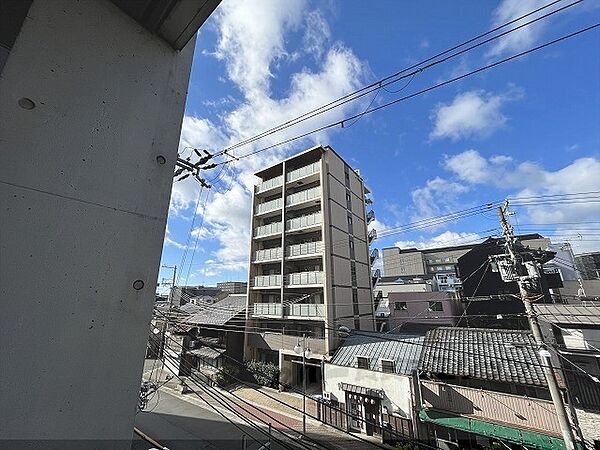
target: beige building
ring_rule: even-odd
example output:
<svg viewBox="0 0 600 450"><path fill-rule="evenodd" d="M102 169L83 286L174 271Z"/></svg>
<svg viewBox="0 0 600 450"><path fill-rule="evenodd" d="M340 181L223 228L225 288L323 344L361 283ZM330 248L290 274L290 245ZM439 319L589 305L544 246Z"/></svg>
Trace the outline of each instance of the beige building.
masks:
<svg viewBox="0 0 600 450"><path fill-rule="evenodd" d="M301 335L306 335L306 347L310 349L307 379L308 383L318 383L321 377L320 364L332 354L338 343L337 328L344 326L353 329L374 330L374 312L369 245L368 222L373 219L373 212L366 213L367 192L362 179L331 147L319 145L256 173L261 182L255 187L252 209L247 319L248 326L264 329L263 333L247 333L245 358L279 363L283 382L296 383L302 379L301 358L293 349L300 343Z"/></svg>

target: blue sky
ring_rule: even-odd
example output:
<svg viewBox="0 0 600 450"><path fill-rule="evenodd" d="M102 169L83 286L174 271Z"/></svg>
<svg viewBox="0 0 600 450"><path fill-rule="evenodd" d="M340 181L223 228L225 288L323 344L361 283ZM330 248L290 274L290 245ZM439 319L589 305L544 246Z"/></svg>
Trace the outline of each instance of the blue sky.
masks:
<svg viewBox="0 0 600 450"><path fill-rule="evenodd" d="M200 187L190 179L174 184L162 264L180 266L179 284L212 284L224 280L245 279L249 238L250 190L255 181L252 173L278 159L318 143L332 145L351 165L359 169L373 193L377 231L514 195L548 195L600 190L600 33L598 29L493 69L361 118L349 128L333 129L206 174L216 187L200 193L196 219L192 221ZM179 151L187 156L189 146L216 151L294 117L547 3L538 1L504 0L500 2L410 2L308 1L224 0L198 34ZM372 105L376 106L597 22L600 16L598 4L590 0L418 75L399 93L380 91ZM514 222L519 232L543 231L558 241L569 240L577 252L599 249L600 224L568 225L564 223L600 221L599 203L517 207ZM378 247L444 245L471 242L494 233L497 223L494 211L440 227L393 235L377 241ZM235 152L243 154L364 110L372 99L371 95ZM160 279L170 277L170 269L161 269ZM403 81L388 89L403 88ZM564 1L546 12L569 3Z"/></svg>

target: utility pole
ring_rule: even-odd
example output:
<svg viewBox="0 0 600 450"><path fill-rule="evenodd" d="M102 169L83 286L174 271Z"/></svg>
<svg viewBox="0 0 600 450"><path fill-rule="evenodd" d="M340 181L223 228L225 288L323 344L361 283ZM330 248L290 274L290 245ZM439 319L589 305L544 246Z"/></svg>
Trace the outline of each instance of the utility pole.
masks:
<svg viewBox="0 0 600 450"><path fill-rule="evenodd" d="M575 450L575 441L573 431L566 410L565 404L559 388L549 352L546 348L537 316L532 303L539 299L539 295L530 291L536 285L541 275L538 267L535 261L524 261L523 256L516 247L516 240L512 227L507 218L509 214L509 204L507 199L503 205L497 208L505 242L506 254L490 256L490 259L498 264L499 271L504 281L509 282L516 281L519 287L520 296L525 308L532 334L537 345L542 364L543 371L549 388L552 400L558 419L566 449Z"/></svg>

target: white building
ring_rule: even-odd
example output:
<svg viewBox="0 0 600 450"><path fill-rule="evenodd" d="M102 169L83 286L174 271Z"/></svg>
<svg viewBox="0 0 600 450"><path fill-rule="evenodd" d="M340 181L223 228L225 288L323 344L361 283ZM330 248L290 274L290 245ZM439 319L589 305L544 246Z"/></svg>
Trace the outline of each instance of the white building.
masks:
<svg viewBox="0 0 600 450"><path fill-rule="evenodd" d="M375 216L365 210L368 192L358 172L354 170L330 147L317 146L256 173L262 181L256 186L253 198L247 318L249 327L265 328L264 334L249 333L246 338L246 358L271 361L279 364L283 382L297 383L302 377L300 358L294 351L302 334L306 334L311 356L309 363L308 382L319 386L321 360L328 357L337 346L338 338L335 329L343 325L354 329L372 330L374 325L374 313L369 245L371 238L367 231L367 224Z"/></svg>

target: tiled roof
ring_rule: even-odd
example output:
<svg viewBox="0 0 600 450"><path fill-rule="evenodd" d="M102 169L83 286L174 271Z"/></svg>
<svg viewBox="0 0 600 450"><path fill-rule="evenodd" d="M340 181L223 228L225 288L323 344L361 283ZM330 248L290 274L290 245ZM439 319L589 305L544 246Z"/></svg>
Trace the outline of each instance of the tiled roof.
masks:
<svg viewBox="0 0 600 450"><path fill-rule="evenodd" d="M356 356L369 357L369 370L381 371L381 359L391 360L395 362L395 373L406 375L410 374L412 370L416 369L424 338L424 335L408 334L391 334L359 332L360 334L352 333L344 340L332 358L331 363L337 365L351 367L356 367Z"/></svg>
<svg viewBox="0 0 600 450"><path fill-rule="evenodd" d="M215 325L223 325L245 310L246 306L246 296L233 294L212 305L199 306L202 310L184 319L183 322L190 324Z"/></svg>
<svg viewBox="0 0 600 450"><path fill-rule="evenodd" d="M494 329L462 328L441 327L427 332L423 349L418 366L419 370L431 373L469 377L478 379L538 386L547 386L533 337L527 331Z"/></svg>
<svg viewBox="0 0 600 450"><path fill-rule="evenodd" d="M572 304L574 305L558 304L534 304L534 307L538 314L539 320L551 323L577 325L600 325L600 306L591 305L587 306Z"/></svg>

